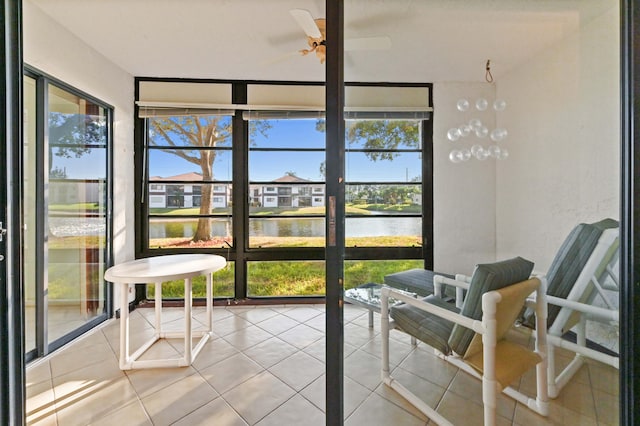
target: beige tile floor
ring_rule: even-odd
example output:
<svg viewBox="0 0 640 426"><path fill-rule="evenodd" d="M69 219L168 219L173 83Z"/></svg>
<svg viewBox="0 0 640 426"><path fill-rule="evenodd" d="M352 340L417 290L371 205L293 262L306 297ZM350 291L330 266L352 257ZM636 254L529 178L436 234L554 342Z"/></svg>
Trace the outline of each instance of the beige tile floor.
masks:
<svg viewBox="0 0 640 426"><path fill-rule="evenodd" d="M108 322L45 359L35 362L27 367L27 421L33 425L171 425L325 425L325 376L324 305L287 305L262 307L214 307L215 335L190 367L180 368L122 371L118 369L119 329L117 319ZM378 321L373 329L368 328L366 311L347 305L345 309L344 413L346 426L403 425L427 425L429 420L380 382L380 339ZM481 384L437 357L424 345L412 346L407 336L393 330L391 348L392 375L431 404L456 425L482 425ZM549 418L540 417L506 397L500 397L498 425L616 425L618 416L618 371L601 364L589 361L552 404ZM145 341L152 333L153 309L138 309L131 314L132 343ZM156 343L145 356L177 356L182 350L182 340L174 339ZM183 310L179 308L164 309L163 321L168 328L180 328ZM195 308L195 324L203 325L206 315L205 308ZM521 387L532 387L532 376L524 376ZM559 354L559 363L566 361L566 354Z"/></svg>

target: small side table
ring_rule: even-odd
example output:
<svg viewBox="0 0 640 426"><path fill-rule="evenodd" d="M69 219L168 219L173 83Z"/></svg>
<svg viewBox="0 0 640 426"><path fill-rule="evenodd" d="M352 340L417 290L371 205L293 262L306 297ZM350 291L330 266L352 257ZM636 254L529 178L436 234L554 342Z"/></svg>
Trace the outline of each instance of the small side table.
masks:
<svg viewBox="0 0 640 426"><path fill-rule="evenodd" d="M343 297L344 301L364 308L368 310L368 322L369 328L373 328L373 320L374 312L381 313L381 289L386 285L375 283L367 283L356 287L346 290ZM415 293L396 289L395 290L415 298L418 296ZM389 299L389 305L390 307L400 302L394 299ZM416 346L416 339L411 336L411 343Z"/></svg>
<svg viewBox="0 0 640 426"><path fill-rule="evenodd" d="M118 264L105 271L105 280L121 285L120 322L120 369L181 367L190 365L210 337L212 330L212 312L213 302L212 273L221 269L227 264L223 256L204 254L177 254L139 259ZM130 340L128 298L129 290L137 283L155 283L155 335L131 355L129 353ZM162 304L162 283L180 279L184 280L184 304L185 328L184 332L175 332L163 331L161 326ZM195 334L201 338L194 348L192 342L193 333L192 326L192 278L203 275L207 275L206 292L207 330ZM184 354L183 358L142 360L137 359L161 338L183 338L184 338Z"/></svg>

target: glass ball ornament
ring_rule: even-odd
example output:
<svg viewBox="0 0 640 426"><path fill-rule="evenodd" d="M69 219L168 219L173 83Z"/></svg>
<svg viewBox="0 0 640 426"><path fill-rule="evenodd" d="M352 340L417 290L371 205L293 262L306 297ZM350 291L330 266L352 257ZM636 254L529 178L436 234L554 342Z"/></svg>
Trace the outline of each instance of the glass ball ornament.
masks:
<svg viewBox="0 0 640 426"><path fill-rule="evenodd" d="M471 119L468 124L472 127L473 131L474 130L482 126L482 123L480 119L474 118L475 119Z"/></svg>
<svg viewBox="0 0 640 426"><path fill-rule="evenodd" d="M463 137L465 137L469 135L472 129L470 125L466 124L464 124L459 127L460 135Z"/></svg>
<svg viewBox="0 0 640 426"><path fill-rule="evenodd" d="M501 148L499 146L495 145L491 145L488 149L488 152L490 156L497 159L499 156L501 152Z"/></svg>
<svg viewBox="0 0 640 426"><path fill-rule="evenodd" d="M466 99L459 99L457 102L456 106L459 111L463 112L468 110L470 105L469 101Z"/></svg>
<svg viewBox="0 0 640 426"><path fill-rule="evenodd" d="M472 146L470 151L473 156L477 158L478 157L478 153L484 150L484 149L481 145L477 144L476 144Z"/></svg>
<svg viewBox="0 0 640 426"><path fill-rule="evenodd" d="M471 157L471 153L469 149L463 149L458 152L460 152L460 156L463 162L464 161L468 161Z"/></svg>
<svg viewBox="0 0 640 426"><path fill-rule="evenodd" d="M491 132L490 137L493 141L498 142L506 138L508 133L506 129L498 128L497 128L492 131Z"/></svg>
<svg viewBox="0 0 640 426"><path fill-rule="evenodd" d="M477 110L482 111L486 110L488 106L488 102L487 100L483 98L479 98L478 100L477 98L475 105Z"/></svg>
<svg viewBox="0 0 640 426"><path fill-rule="evenodd" d="M460 155L460 151L458 150L452 150L449 155L449 160L453 163L459 163L461 160L459 156Z"/></svg>
<svg viewBox="0 0 640 426"><path fill-rule="evenodd" d="M459 129L457 128L451 128L447 133L447 138L451 141L456 141L460 138L461 134Z"/></svg>
<svg viewBox="0 0 640 426"><path fill-rule="evenodd" d="M488 151L483 149L481 152L480 150L476 156L476 158L481 161L482 161L486 160L489 156L489 152Z"/></svg>
<svg viewBox="0 0 640 426"><path fill-rule="evenodd" d="M508 158L509 157L509 153L507 149L503 148L502 147L499 154L496 158L499 160L504 160Z"/></svg>
<svg viewBox="0 0 640 426"><path fill-rule="evenodd" d="M489 133L489 132L486 126L481 126L477 128L476 127L475 133L478 138L486 138Z"/></svg>
<svg viewBox="0 0 640 426"><path fill-rule="evenodd" d="M506 101L499 99L498 99L494 101L493 105L493 109L496 111L501 111L505 110L507 103L506 105Z"/></svg>

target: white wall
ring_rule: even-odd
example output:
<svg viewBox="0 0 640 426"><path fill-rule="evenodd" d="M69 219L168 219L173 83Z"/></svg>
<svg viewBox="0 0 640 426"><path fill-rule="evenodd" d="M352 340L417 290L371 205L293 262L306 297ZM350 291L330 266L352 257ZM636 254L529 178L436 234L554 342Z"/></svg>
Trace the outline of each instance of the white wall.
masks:
<svg viewBox="0 0 640 426"><path fill-rule="evenodd" d="M560 44L552 46L517 69L496 79L497 94L508 101L508 107L498 118L500 125L509 129L508 145L511 154L508 160L497 164L497 202L496 207L497 239L497 258L520 255L534 261L538 270L546 271L555 253L568 233L577 223L596 221L606 217L619 218L619 147L620 141L619 112L619 28L618 5L616 0L608 12L588 22L581 22L579 33L568 35Z"/></svg>
<svg viewBox="0 0 640 426"><path fill-rule="evenodd" d="M47 16L28 0L23 2L24 44L24 62L113 106L114 114L114 251L116 263L134 258L134 210L132 201L134 197L133 179L133 136L134 82L133 77L87 45ZM114 297L115 302L119 301L119 297Z"/></svg>
<svg viewBox="0 0 640 426"><path fill-rule="evenodd" d="M481 139L472 134L455 142L448 140L447 133L450 128L457 127L473 118L478 118L490 129L495 128L495 113L490 109L481 112L471 108L466 112L460 112L456 107L456 102L463 97L473 103L480 97L493 101L495 97L495 87L487 83L445 83L434 83L434 133L433 137L434 175L434 269L441 272L470 274L477 263L494 261L496 249L496 186L495 159L489 159L482 161L475 159L455 164L449 160L449 152L454 149L470 149L472 145L480 143L486 148L490 141L489 137Z"/></svg>

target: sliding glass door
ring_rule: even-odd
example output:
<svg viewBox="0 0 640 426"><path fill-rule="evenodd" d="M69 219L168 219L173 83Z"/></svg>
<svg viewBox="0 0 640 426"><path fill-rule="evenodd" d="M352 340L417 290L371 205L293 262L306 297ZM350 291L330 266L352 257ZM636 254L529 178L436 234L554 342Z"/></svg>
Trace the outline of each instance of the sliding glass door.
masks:
<svg viewBox="0 0 640 426"><path fill-rule="evenodd" d="M30 70L24 77L23 185L24 273L25 303L25 348L28 360L47 354L107 317L107 295L103 273L108 264L110 249L109 239L110 225L109 157L111 126L111 111L109 107L90 97Z"/></svg>

